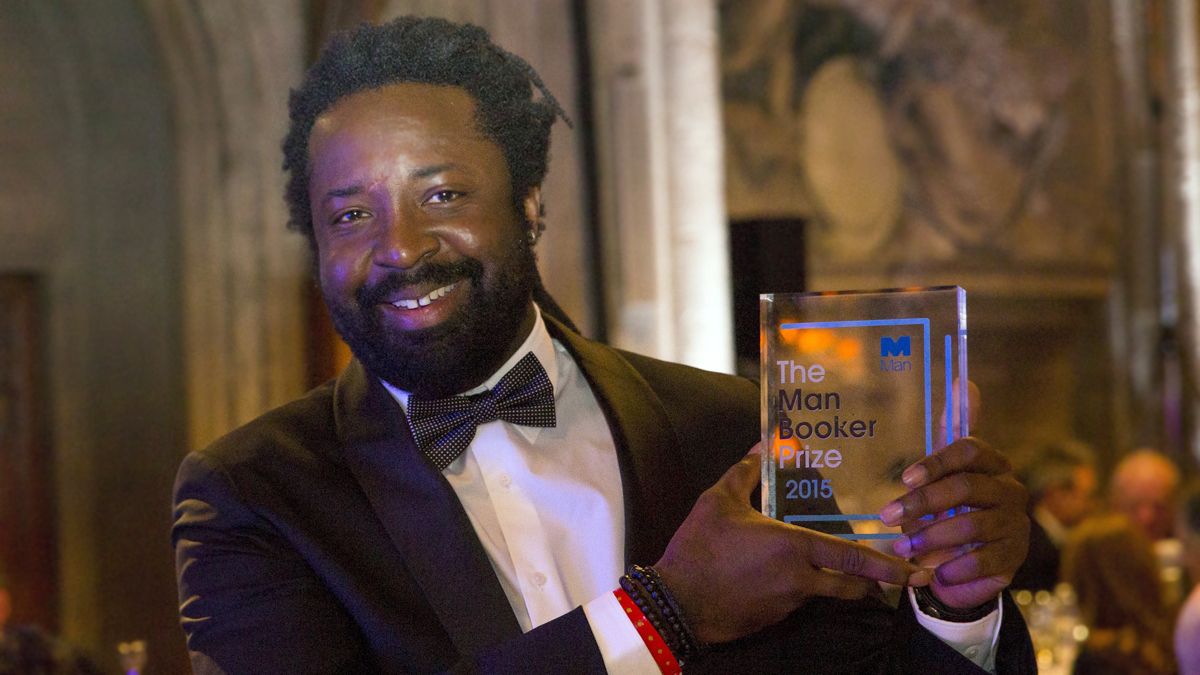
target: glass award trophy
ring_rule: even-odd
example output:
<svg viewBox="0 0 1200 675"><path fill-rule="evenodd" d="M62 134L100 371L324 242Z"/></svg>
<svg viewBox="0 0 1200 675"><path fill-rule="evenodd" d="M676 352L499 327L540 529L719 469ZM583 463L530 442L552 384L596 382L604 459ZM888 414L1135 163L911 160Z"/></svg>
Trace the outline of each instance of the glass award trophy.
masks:
<svg viewBox="0 0 1200 675"><path fill-rule="evenodd" d="M965 291L957 286L868 292L769 294L760 295L763 453L762 457L763 511L772 518L858 541L898 538L900 529L884 526L878 514L884 505L906 492L900 476L907 466L967 433L967 372Z"/></svg>

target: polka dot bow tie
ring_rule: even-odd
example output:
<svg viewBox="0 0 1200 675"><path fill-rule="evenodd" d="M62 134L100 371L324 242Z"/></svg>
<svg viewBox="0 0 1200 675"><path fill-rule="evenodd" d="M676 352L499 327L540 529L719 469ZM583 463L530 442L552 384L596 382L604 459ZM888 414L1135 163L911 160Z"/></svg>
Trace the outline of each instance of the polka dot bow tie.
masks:
<svg viewBox="0 0 1200 675"><path fill-rule="evenodd" d="M544 369L531 351L517 363L491 390L474 395L435 399L422 399L413 395L408 400L407 413L409 424L419 448L441 472L449 465L468 447L475 435L477 426L497 419L516 424L535 427L554 427L556 423L553 388Z"/></svg>

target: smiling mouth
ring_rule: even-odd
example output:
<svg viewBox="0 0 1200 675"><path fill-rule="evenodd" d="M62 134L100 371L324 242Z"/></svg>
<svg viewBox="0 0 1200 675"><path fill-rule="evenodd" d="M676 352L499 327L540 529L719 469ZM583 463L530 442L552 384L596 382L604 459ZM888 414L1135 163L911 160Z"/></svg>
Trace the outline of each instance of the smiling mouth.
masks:
<svg viewBox="0 0 1200 675"><path fill-rule="evenodd" d="M441 299L453 290L461 282L456 282L439 288L419 298L413 299L400 299L390 303L395 307L399 309L412 310L427 306Z"/></svg>

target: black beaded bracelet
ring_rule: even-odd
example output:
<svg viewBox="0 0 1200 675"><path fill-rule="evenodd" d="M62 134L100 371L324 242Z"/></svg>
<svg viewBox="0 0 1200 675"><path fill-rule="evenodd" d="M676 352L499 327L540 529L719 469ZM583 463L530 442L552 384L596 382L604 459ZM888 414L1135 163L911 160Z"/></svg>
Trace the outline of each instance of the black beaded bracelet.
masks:
<svg viewBox="0 0 1200 675"><path fill-rule="evenodd" d="M650 573L651 568L644 568L634 565L629 568L628 575L633 581L636 586L640 587L649 601L652 611L647 615L652 617L652 623L664 638L672 652L679 658L681 653L687 650L686 642L679 619L670 609L669 605L666 601L666 594L657 580L656 574L653 578Z"/></svg>
<svg viewBox="0 0 1200 675"><path fill-rule="evenodd" d="M620 581L621 586L659 633L680 664L700 653L704 647L695 636L687 622L681 609L654 568L631 565Z"/></svg>
<svg viewBox="0 0 1200 675"><path fill-rule="evenodd" d="M662 638L666 646L677 658L682 648L676 632L666 631L666 624L665 619L650 596L650 592L630 575L626 575L620 579L621 587L631 599L645 618L652 625Z"/></svg>
<svg viewBox="0 0 1200 675"><path fill-rule="evenodd" d="M657 571L652 567L641 568L635 565L634 569L646 575L658 590L658 595L652 594L653 598L657 599L661 598L662 604L660 608L666 616L669 623L681 633L682 642L692 651L699 652L703 646L696 637L690 626L684 618L683 612L661 578Z"/></svg>

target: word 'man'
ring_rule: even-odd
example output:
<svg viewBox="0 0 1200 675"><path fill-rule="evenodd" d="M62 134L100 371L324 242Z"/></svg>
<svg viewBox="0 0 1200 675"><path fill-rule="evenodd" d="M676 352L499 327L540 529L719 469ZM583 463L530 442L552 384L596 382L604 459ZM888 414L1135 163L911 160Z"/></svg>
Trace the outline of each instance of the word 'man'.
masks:
<svg viewBox="0 0 1200 675"><path fill-rule="evenodd" d="M780 412L793 411L809 411L840 410L841 406L840 394L833 392L806 392L800 388L795 388L790 395L786 389L778 389L777 408Z"/></svg>

